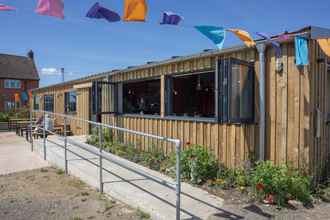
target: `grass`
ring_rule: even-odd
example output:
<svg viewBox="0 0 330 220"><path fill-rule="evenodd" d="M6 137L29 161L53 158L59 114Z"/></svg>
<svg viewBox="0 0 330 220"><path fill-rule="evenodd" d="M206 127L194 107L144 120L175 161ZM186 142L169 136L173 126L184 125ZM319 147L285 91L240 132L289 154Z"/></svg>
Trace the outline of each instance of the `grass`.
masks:
<svg viewBox="0 0 330 220"><path fill-rule="evenodd" d="M78 216L73 216L75 217L71 217L70 220L82 220L82 218Z"/></svg>
<svg viewBox="0 0 330 220"><path fill-rule="evenodd" d="M59 168L56 172L57 175L63 175L65 173L64 170L60 169Z"/></svg>
<svg viewBox="0 0 330 220"><path fill-rule="evenodd" d="M138 215L140 219L150 219L150 214L147 213L143 211L139 208L137 210L137 215Z"/></svg>

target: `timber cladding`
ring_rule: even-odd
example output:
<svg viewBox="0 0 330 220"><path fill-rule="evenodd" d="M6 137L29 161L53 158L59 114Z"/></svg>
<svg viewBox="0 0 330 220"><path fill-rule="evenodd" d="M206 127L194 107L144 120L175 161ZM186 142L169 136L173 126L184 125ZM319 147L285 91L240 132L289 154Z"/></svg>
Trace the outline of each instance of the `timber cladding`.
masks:
<svg viewBox="0 0 330 220"><path fill-rule="evenodd" d="M175 61L143 68L134 68L107 74L106 80L113 82L125 82L131 80L142 80L155 77L159 77L161 81L161 111L159 117L144 117L140 115L102 115L102 122L138 131L180 139L184 149L194 144L202 145L215 155L219 162L228 167L242 166L246 160L256 159L259 142L259 67L258 52L253 48L243 48L234 52L230 52L214 54ZM330 109L327 96L330 79L327 73L327 62L320 62L320 58L327 59L314 40L309 40L310 65L303 67L295 66L295 47L292 41L281 43L283 65L281 72L276 69L277 64L274 49L269 45L265 52L266 60L266 159L272 160L277 164L289 163L313 175L317 178L328 175L330 150L329 135L330 129L326 122L326 116ZM164 116L164 76L174 74L183 74L193 72L215 70L217 60L230 57L248 61L254 61L255 69L255 116L254 123L246 124L234 124L171 118ZM83 86L74 88L79 82L65 84L61 86L49 87L35 91L38 95L55 94L55 112L64 113L64 91L76 90L78 94L77 99L77 112L75 116L90 120L90 89ZM166 153L170 153L175 148L169 144L134 135L123 134L123 142L128 143L134 143L145 150L154 145L162 146ZM90 130L88 125L71 122L71 129L75 135L89 134ZM108 91L102 95L102 109L107 110L109 105L113 105L113 95ZM317 110L320 112L321 116L316 118ZM43 99L41 99L41 108L43 108ZM84 83L89 81L84 79Z"/></svg>

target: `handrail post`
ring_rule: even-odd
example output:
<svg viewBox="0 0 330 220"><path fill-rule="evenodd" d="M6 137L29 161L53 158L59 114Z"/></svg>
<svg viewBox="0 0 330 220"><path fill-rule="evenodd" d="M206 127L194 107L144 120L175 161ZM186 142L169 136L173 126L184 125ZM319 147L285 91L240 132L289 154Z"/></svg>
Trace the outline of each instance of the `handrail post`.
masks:
<svg viewBox="0 0 330 220"><path fill-rule="evenodd" d="M64 151L65 167L65 173L68 174L68 166L67 151L67 126L66 117L64 117L64 130L63 128L64 136Z"/></svg>
<svg viewBox="0 0 330 220"><path fill-rule="evenodd" d="M30 125L28 130L29 134L30 141L31 147L31 149L32 153L34 149L32 148L34 148L33 143L32 130L33 124L32 119L33 121L32 117L33 119L33 111L34 110L30 109Z"/></svg>
<svg viewBox="0 0 330 220"><path fill-rule="evenodd" d="M46 154L46 113L44 110L43 119L43 149L44 153L43 157L44 155L44 160L45 160L47 159Z"/></svg>
<svg viewBox="0 0 330 220"><path fill-rule="evenodd" d="M102 150L103 146L102 133L102 126L100 123L99 128L99 132L98 130L99 136L99 181L100 187L99 185L100 191L102 194L103 192L103 167L102 154L103 148Z"/></svg>
<svg viewBox="0 0 330 220"><path fill-rule="evenodd" d="M176 143L176 220L180 220L181 201L181 143L182 142L178 141Z"/></svg>

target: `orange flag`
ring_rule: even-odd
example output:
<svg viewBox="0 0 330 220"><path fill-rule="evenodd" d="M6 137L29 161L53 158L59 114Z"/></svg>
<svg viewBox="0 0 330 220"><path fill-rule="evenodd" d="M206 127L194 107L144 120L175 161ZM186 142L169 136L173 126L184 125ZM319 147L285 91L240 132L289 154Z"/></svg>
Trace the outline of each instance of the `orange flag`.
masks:
<svg viewBox="0 0 330 220"><path fill-rule="evenodd" d="M251 47L256 45L256 44L248 32L245 31L240 29L227 29L227 31L229 31L233 33L244 42L246 46Z"/></svg>
<svg viewBox="0 0 330 220"><path fill-rule="evenodd" d="M15 93L14 96L15 102L20 102L20 94L19 93Z"/></svg>
<svg viewBox="0 0 330 220"><path fill-rule="evenodd" d="M29 91L28 93L30 100L33 96L33 95L32 91Z"/></svg>
<svg viewBox="0 0 330 220"><path fill-rule="evenodd" d="M317 41L320 47L325 54L329 57L330 57L330 38L326 39L317 39Z"/></svg>
<svg viewBox="0 0 330 220"><path fill-rule="evenodd" d="M124 15L123 20L126 21L145 21L148 9L147 5L146 0L125 0L124 7Z"/></svg>

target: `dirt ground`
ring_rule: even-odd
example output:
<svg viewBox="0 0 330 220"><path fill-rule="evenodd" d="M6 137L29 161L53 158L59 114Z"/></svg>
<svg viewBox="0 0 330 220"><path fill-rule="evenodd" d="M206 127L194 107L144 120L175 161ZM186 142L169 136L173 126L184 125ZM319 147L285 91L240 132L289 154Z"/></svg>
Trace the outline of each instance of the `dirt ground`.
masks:
<svg viewBox="0 0 330 220"><path fill-rule="evenodd" d="M319 199L314 199L313 204L307 205L309 206L304 206L300 203L296 201L292 201L290 205L287 207L279 209L276 205L270 205L257 202L253 199L247 193L243 193L235 189L224 190L220 189L213 189L202 187L205 190L224 199L224 206L223 208L229 212L233 213L233 216L223 216L219 215L210 217L208 220L240 219L255 220L265 220L269 219L284 220L330 220L330 203L324 202Z"/></svg>
<svg viewBox="0 0 330 220"><path fill-rule="evenodd" d="M0 219L3 220L64 220L86 220L95 219L99 220L108 219L137 220L150 218L148 214L139 210L133 209L119 202L105 197L76 178L64 175L63 171L53 168L44 168L36 170L27 171L6 175L0 176Z"/></svg>

